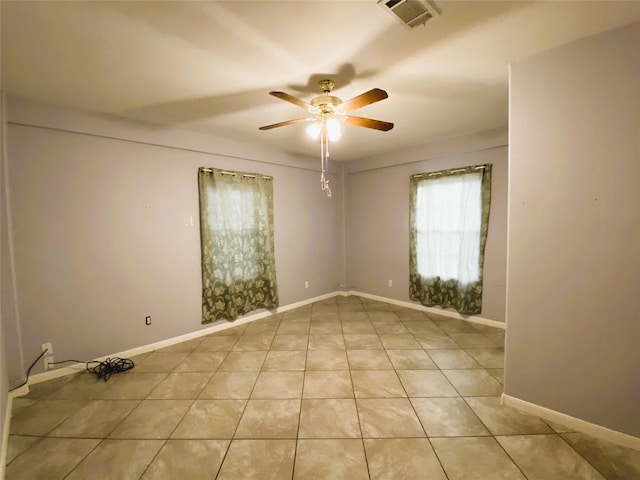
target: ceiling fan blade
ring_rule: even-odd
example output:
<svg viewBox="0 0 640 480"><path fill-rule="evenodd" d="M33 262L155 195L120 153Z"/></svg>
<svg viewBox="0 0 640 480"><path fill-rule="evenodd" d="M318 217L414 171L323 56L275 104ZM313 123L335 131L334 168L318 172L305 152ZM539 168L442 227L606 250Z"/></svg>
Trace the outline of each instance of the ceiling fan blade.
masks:
<svg viewBox="0 0 640 480"><path fill-rule="evenodd" d="M297 118L299 119L294 119L286 121L259 127L259 130L267 130L275 128L289 125L308 121L313 120L314 119L302 118Z"/></svg>
<svg viewBox="0 0 640 480"><path fill-rule="evenodd" d="M392 129L394 125L393 123L378 120L367 118L355 116L346 116L344 122L351 125L374 129L384 131L388 131Z"/></svg>
<svg viewBox="0 0 640 480"><path fill-rule="evenodd" d="M298 98L284 92L275 91L271 91L269 94L285 101L287 101L305 109L308 110L312 107L310 104Z"/></svg>
<svg viewBox="0 0 640 480"><path fill-rule="evenodd" d="M382 100L388 98L388 95L386 91L376 88L375 88L355 97L340 104L339 108L344 112L349 112L354 110L365 106Z"/></svg>

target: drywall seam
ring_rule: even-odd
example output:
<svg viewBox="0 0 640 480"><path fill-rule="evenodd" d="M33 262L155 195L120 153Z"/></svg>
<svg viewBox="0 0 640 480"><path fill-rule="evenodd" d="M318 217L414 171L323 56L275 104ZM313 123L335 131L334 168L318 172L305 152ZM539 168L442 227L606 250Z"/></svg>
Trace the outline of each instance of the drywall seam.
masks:
<svg viewBox="0 0 640 480"><path fill-rule="evenodd" d="M640 451L640 438L604 427L586 421L515 397L503 393L501 399L501 404L515 408L529 414L548 420L552 421L593 436L622 446Z"/></svg>

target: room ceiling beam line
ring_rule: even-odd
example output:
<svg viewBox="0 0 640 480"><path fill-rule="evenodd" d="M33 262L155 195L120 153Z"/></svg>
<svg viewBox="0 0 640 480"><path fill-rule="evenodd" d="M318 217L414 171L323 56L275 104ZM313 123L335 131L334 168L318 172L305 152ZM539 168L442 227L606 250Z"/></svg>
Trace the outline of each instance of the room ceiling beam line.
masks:
<svg viewBox="0 0 640 480"><path fill-rule="evenodd" d="M95 133L85 132L62 128L38 125L12 121L8 121L7 124L10 125L34 128L60 132L114 140L144 145L166 148L176 150L217 156L227 158L255 162L261 164L271 165L288 168L315 172L321 171L318 168L306 167L282 164L275 162L260 160L252 158L233 155L186 147L181 147L165 144L125 138Z"/></svg>

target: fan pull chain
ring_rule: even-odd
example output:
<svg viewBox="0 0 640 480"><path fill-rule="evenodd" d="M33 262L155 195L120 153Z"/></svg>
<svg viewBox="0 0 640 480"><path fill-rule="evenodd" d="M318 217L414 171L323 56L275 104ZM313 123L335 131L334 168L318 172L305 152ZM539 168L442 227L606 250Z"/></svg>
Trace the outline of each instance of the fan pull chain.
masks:
<svg viewBox="0 0 640 480"><path fill-rule="evenodd" d="M326 192L328 197L332 196L331 190L329 186L328 173L328 162L329 154L327 132L323 126L321 133L321 167L322 171L321 176L321 189Z"/></svg>

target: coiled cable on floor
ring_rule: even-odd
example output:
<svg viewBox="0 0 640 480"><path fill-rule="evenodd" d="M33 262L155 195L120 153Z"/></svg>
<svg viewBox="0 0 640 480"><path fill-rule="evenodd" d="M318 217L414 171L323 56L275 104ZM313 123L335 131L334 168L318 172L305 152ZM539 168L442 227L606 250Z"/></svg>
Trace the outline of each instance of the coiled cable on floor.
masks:
<svg viewBox="0 0 640 480"><path fill-rule="evenodd" d="M86 371L96 376L100 380L108 381L112 374L119 373L132 369L135 365L132 360L118 357L114 357L101 361L92 360L90 361L82 361L73 359L55 362L50 363L53 364L58 364L72 362L81 363L85 363Z"/></svg>
<svg viewBox="0 0 640 480"><path fill-rule="evenodd" d="M118 357L108 358L103 361L92 361L86 362L86 370L90 373L107 382L113 373L120 373L132 369L135 365L132 360ZM89 364L98 364L90 368Z"/></svg>

